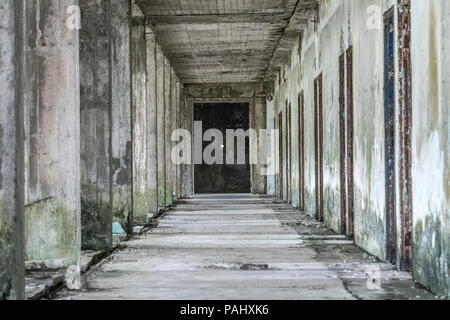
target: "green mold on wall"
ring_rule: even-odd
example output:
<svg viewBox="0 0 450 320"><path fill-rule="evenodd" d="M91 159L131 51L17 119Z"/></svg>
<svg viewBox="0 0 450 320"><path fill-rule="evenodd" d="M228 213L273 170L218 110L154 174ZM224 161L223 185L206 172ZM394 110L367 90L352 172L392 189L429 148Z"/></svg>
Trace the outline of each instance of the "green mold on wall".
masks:
<svg viewBox="0 0 450 320"><path fill-rule="evenodd" d="M11 271L15 268L12 266L14 250L14 242L12 230L15 229L11 226L5 225L5 222L0 220L0 281L0 300L11 298L12 282L12 278ZM3 203L2 198L0 193L0 219L3 217Z"/></svg>
<svg viewBox="0 0 450 320"><path fill-rule="evenodd" d="M97 184L84 181L81 188L81 212L82 250L93 250L108 251L112 249L111 213L110 196L109 192L102 192L97 188Z"/></svg>
<svg viewBox="0 0 450 320"><path fill-rule="evenodd" d="M148 214L157 214L157 190L149 190L148 191L139 193L134 193L133 206L134 206L133 213L133 221L134 225L146 225L149 221Z"/></svg>
<svg viewBox="0 0 450 320"><path fill-rule="evenodd" d="M28 206L25 209L26 260L31 261L63 259L67 266L76 264L78 260L77 231L77 213L72 210L67 208L61 203L49 200Z"/></svg>
<svg viewBox="0 0 450 320"><path fill-rule="evenodd" d="M112 247L111 220L109 216L111 211L109 202L88 200L82 197L81 201L82 211L81 217L82 235L82 250L91 250L110 251Z"/></svg>
<svg viewBox="0 0 450 320"><path fill-rule="evenodd" d="M163 179L158 179L158 205L159 209L165 209L166 207L166 200L165 202L166 191L165 180Z"/></svg>
<svg viewBox="0 0 450 320"><path fill-rule="evenodd" d="M436 294L449 298L450 290L450 279L449 275L450 263L450 250L448 249L450 244L449 235L443 232L442 221L438 218L436 219L432 216L427 216L424 223L421 219L415 224L414 231L414 237L416 241L413 247L414 252L413 257L414 261L413 266L413 273L416 280Z"/></svg>
<svg viewBox="0 0 450 320"><path fill-rule="evenodd" d="M166 182L166 207L169 207L173 205L173 187L171 182Z"/></svg>

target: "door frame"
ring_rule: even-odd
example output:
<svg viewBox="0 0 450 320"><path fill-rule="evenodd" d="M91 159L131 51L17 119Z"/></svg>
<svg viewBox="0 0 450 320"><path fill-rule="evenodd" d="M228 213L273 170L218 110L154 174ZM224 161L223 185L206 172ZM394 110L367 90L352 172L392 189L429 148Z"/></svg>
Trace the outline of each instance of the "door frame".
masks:
<svg viewBox="0 0 450 320"><path fill-rule="evenodd" d="M299 210L305 211L305 142L304 107L304 91L302 90L298 96L299 115L298 116L299 121L298 126L299 140Z"/></svg>
<svg viewBox="0 0 450 320"><path fill-rule="evenodd" d="M279 130L278 143L279 146L278 151L278 156L279 162L278 160L279 170L279 184L278 182L279 187L280 199L283 200L284 196L284 174L283 155L284 151L283 144L283 110L281 110L278 114L278 132Z"/></svg>
<svg viewBox="0 0 450 320"><path fill-rule="evenodd" d="M395 109L395 15L394 6L385 12L383 20L384 66L384 115L385 149L385 162L386 222L386 259L395 265L397 261L397 233L396 186L396 149L395 136L396 132Z"/></svg>
<svg viewBox="0 0 450 320"><path fill-rule="evenodd" d="M323 204L324 206L323 196L324 192L323 169L323 155L324 151L323 144L323 77L321 72L318 77L314 81L314 116L315 120L314 127L315 135L314 133L315 147L315 183L316 205L316 219L323 223L324 220L324 211Z"/></svg>
<svg viewBox="0 0 450 320"><path fill-rule="evenodd" d="M347 167L347 226L346 234L348 238L354 238L354 143L354 103L353 88L354 84L353 79L353 48L351 45L346 52L346 106L347 120L346 124L347 126L346 147L347 151L346 155Z"/></svg>
<svg viewBox="0 0 450 320"><path fill-rule="evenodd" d="M186 114L188 123L188 127L182 127L190 132L191 132L191 154L193 153L194 147L195 138L194 125L195 120L194 115L194 104L204 104L237 103L247 103L249 106L249 113L250 119L249 127L252 128L251 120L253 116L255 103L253 97L244 98L186 98ZM191 164L187 165L189 173L190 179L191 177L191 182L187 182L189 185L188 189L190 189L192 195L195 195L195 166L192 160ZM253 175L254 166L250 166L250 179ZM250 183L253 183L252 178ZM184 180L183 183L187 183Z"/></svg>
<svg viewBox="0 0 450 320"><path fill-rule="evenodd" d="M292 203L292 106L290 102L286 99L286 122L287 120L286 129L287 127L286 137L287 141L286 146L286 155L287 163L286 167L287 187L287 203Z"/></svg>
<svg viewBox="0 0 450 320"><path fill-rule="evenodd" d="M399 94L398 98L399 104L399 152L400 156L399 163L399 196L401 227L400 256L400 270L412 271L413 248L412 221L412 176L411 172L412 168L412 142L411 138L412 120L412 76L411 53L411 0L398 0L398 28L397 32L398 36L398 52Z"/></svg>

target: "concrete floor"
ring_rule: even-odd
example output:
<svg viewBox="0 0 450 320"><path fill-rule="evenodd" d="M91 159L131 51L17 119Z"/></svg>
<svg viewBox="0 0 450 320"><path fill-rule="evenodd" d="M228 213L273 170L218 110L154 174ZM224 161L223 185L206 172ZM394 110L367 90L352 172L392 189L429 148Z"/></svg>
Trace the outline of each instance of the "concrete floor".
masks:
<svg viewBox="0 0 450 320"><path fill-rule="evenodd" d="M78 292L59 291L57 299L184 299L191 300L226 299L263 300L286 299L435 299L428 291L416 287L408 273L398 272L390 265L378 262L375 258L365 253L343 237L328 230L321 224L295 210L268 197L245 195L201 195L181 202L161 219L157 227L130 241L125 249L118 251L88 272L85 278L85 289ZM376 283L368 287L368 274L377 274L379 269L381 288L377 289Z"/></svg>

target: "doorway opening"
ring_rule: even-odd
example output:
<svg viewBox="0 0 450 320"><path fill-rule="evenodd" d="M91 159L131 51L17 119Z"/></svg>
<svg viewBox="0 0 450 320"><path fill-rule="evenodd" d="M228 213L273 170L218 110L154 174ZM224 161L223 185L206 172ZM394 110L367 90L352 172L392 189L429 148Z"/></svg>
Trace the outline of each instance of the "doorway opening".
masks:
<svg viewBox="0 0 450 320"><path fill-rule="evenodd" d="M315 187L316 209L316 219L322 222L324 221L323 196L324 191L323 168L323 111L322 88L322 73L314 80L314 108L315 120L314 129L315 133L314 137L315 143Z"/></svg>
<svg viewBox="0 0 450 320"><path fill-rule="evenodd" d="M340 103L340 145L341 149L340 162L341 198L341 233L346 235L350 240L354 235L354 182L353 159L353 80L353 49L351 46L347 51L341 54L339 58L340 90L339 105Z"/></svg>
<svg viewBox="0 0 450 320"><path fill-rule="evenodd" d="M222 163L216 163L208 164L202 161L202 164L195 164L194 169L194 192L197 194L205 194L210 193L215 194L222 193L226 194L239 193L251 193L251 188L250 149L249 151L250 139L247 135L245 139L245 165L238 160L242 155L243 150L238 150L237 138L234 142L234 164L227 163L227 147L230 148L233 146L227 146L226 142L227 130L242 130L246 133L250 127L250 113L249 103L198 103L194 105L194 121L202 121L202 137L211 129L220 131L223 138L223 159ZM202 151L206 149L214 140L212 141L203 141Z"/></svg>

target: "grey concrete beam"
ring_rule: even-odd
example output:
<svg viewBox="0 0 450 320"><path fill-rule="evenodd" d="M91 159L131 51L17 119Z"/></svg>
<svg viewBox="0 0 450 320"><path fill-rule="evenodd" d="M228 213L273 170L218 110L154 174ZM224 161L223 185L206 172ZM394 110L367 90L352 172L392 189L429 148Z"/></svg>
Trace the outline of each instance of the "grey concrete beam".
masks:
<svg viewBox="0 0 450 320"><path fill-rule="evenodd" d="M21 64L23 37L22 39L23 11L24 0L0 0L0 9L0 58L0 104L0 300L7 299L24 299L24 198L23 171L24 167L23 140L23 108L21 98L21 87L22 83Z"/></svg>
<svg viewBox="0 0 450 320"><path fill-rule="evenodd" d="M173 188L172 192L173 196L173 200L176 201L177 199L177 191L178 187L177 182L177 165L172 162L171 155L173 148L176 145L172 141L171 137L173 132L177 129L177 77L175 72L173 68L171 68L171 88L170 93L171 97L170 112L171 116L170 119L170 131L168 135L168 141L171 147L170 148L168 154L171 167L171 174L170 178L172 183Z"/></svg>
<svg viewBox="0 0 450 320"><path fill-rule="evenodd" d="M111 90L112 126L111 146L112 154L112 177L113 199L112 205L113 213L113 221L120 222L125 228L128 233L132 233L133 217L133 181L132 171L133 161L131 118L131 78L130 47L131 43L130 34L130 16L131 10L129 1L115 0L110 0L111 12L111 78L112 92Z"/></svg>
<svg viewBox="0 0 450 320"><path fill-rule="evenodd" d="M164 210L166 207L166 170L165 147L165 71L165 60L163 52L160 46L157 44L156 55L156 71L157 85L156 83L157 91L157 136L158 174L158 206L160 210Z"/></svg>
<svg viewBox="0 0 450 320"><path fill-rule="evenodd" d="M157 135L158 131L157 100L157 77L156 54L156 42L154 34L148 30L146 30L147 60L146 58L147 68L147 88L146 92L147 104L147 157L147 180L149 203L149 210L151 214L158 214L158 140Z"/></svg>
<svg viewBox="0 0 450 320"><path fill-rule="evenodd" d="M277 45L267 70L266 79L268 80L273 78L273 74L276 70L276 68L288 62L291 56L292 49L296 43L300 41L303 31L308 22L313 20L319 6L319 1L315 0L300 0L298 3Z"/></svg>
<svg viewBox="0 0 450 320"><path fill-rule="evenodd" d="M145 26L141 25L132 25L131 29L132 41L131 47L132 81L132 121L133 135L132 139L133 143L133 221L134 225L144 225L148 223L151 209L152 191L149 187L148 182L148 176L149 164L147 159L149 155L148 147L152 147L148 144L149 134L146 132L149 131L147 115L147 99L146 95L147 85L147 56L146 47L147 49L146 39Z"/></svg>
<svg viewBox="0 0 450 320"><path fill-rule="evenodd" d="M26 208L25 212L26 260L62 260L66 266L79 265L80 261L81 234L80 217L80 84L79 71L79 30L69 28L66 22L67 10L69 6L78 4L77 0L60 0L35 2L26 1L26 42L25 47L24 86L26 162Z"/></svg>
<svg viewBox="0 0 450 320"><path fill-rule="evenodd" d="M173 202L173 192L172 169L171 153L172 147L171 139L172 129L172 100L171 89L172 83L171 79L172 75L172 70L170 62L166 56L164 61L165 89L164 88L165 100L165 137L165 151L166 173L166 207L172 206Z"/></svg>
<svg viewBox="0 0 450 320"><path fill-rule="evenodd" d="M80 76L81 98L81 191L82 213L82 245L83 249L110 251L112 247L112 200L111 195L112 191L111 178L111 121L112 117L111 108L111 50L109 18L111 13L109 3L105 2L101 3L91 1L87 1L80 4L83 15L80 36Z"/></svg>

